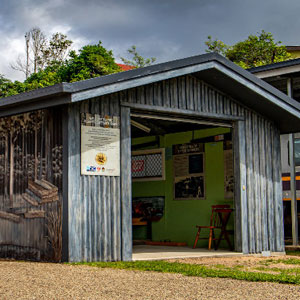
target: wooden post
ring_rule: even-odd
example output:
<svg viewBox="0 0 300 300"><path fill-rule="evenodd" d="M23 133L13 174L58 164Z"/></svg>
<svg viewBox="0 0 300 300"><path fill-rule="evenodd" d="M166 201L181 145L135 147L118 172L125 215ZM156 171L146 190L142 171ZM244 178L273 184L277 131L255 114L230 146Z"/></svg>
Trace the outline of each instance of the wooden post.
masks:
<svg viewBox="0 0 300 300"><path fill-rule="evenodd" d="M234 162L234 173L235 189L234 193L235 211L235 250L239 252L243 252L245 254L249 253L248 232L247 192L247 183L246 176L247 178L246 165L246 152L245 129L245 121L239 121L234 123L233 140Z"/></svg>
<svg viewBox="0 0 300 300"><path fill-rule="evenodd" d="M296 176L295 167L295 163L294 142L294 136L293 134L289 134L289 154L290 176L290 180L291 202L291 206L292 228L292 234L293 244L294 246L298 245L298 221L297 206L296 185L296 179L295 174ZM292 84L292 79L288 77L287 82L287 93L289 97L293 97Z"/></svg>
<svg viewBox="0 0 300 300"><path fill-rule="evenodd" d="M10 204L12 208L13 206L13 195L14 177L14 154L13 135L13 131L14 129L12 125L12 120L10 117L10 124L9 128L10 130L9 134L10 138L9 140L10 148L10 174L9 178L10 178L9 183L9 187Z"/></svg>
<svg viewBox="0 0 300 300"><path fill-rule="evenodd" d="M122 261L132 261L132 214L131 216L132 208L132 204L131 197L132 199L131 186L131 136L130 113L130 108L125 107L121 107L121 207L122 243Z"/></svg>

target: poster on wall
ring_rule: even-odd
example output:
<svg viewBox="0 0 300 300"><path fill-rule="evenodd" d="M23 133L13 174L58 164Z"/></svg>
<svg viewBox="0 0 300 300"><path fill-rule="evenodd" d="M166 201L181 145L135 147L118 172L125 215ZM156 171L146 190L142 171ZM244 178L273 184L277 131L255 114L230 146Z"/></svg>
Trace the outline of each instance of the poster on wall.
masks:
<svg viewBox="0 0 300 300"><path fill-rule="evenodd" d="M173 159L174 181L174 196L175 200L182 200L201 199L205 199L205 178L204 155L204 147L203 143L186 143L188 144L174 145L173 148Z"/></svg>
<svg viewBox="0 0 300 300"><path fill-rule="evenodd" d="M232 199L234 195L234 180L233 161L233 153L232 149L228 149L230 150L224 150L224 195L225 199Z"/></svg>
<svg viewBox="0 0 300 300"><path fill-rule="evenodd" d="M93 114L83 113L81 116L81 175L88 175L113 176L120 176L120 132L119 117L104 116Z"/></svg>
<svg viewBox="0 0 300 300"><path fill-rule="evenodd" d="M132 200L132 217L135 218L142 218L142 220L153 221L158 221L163 217L164 213L164 208L165 198L163 197L158 196L154 196L152 197L134 197Z"/></svg>

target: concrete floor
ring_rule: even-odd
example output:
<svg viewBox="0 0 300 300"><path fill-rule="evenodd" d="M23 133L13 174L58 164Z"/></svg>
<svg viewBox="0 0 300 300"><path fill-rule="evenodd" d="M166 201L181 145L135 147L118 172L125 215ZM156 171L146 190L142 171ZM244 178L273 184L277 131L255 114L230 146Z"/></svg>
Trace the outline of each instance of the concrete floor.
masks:
<svg viewBox="0 0 300 300"><path fill-rule="evenodd" d="M200 248L193 249L189 247L182 247L160 246L138 245L134 245L133 250L132 261L145 260L155 260L168 259L181 258L204 257L216 257L220 256L224 257L235 256L242 256L242 253L234 252L226 250L211 250Z"/></svg>

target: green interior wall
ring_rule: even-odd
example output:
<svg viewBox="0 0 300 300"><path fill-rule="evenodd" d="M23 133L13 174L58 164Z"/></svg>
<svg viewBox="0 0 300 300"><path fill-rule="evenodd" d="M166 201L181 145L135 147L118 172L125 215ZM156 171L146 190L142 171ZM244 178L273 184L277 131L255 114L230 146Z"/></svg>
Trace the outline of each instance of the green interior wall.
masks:
<svg viewBox="0 0 300 300"><path fill-rule="evenodd" d="M160 221L152 223L152 241L161 241L186 242L190 247L194 243L196 232L196 225L209 225L209 220L211 213L211 206L215 204L229 204L233 207L233 199L224 199L224 165L223 142L213 142L209 143L205 143L205 199L201 200L174 200L173 193L173 169L172 156L166 155L165 167L166 177L165 181L132 182L132 189L133 197L140 197L161 196L165 196L165 207L164 216ZM166 148L166 153L172 149L173 144L179 144L188 143L193 139L207 137L230 132L229 128L213 128L209 129L172 134L168 134L160 137L160 148ZM142 239L146 238L146 226L134 226L133 231L133 239ZM148 137L146 138L137 138L132 140L132 145L148 142L155 137ZM198 247L207 247L208 240L199 240ZM233 229L233 217L231 217L229 224L228 229ZM227 247L226 242L222 242L220 247ZM208 236L208 232L203 232L204 236Z"/></svg>

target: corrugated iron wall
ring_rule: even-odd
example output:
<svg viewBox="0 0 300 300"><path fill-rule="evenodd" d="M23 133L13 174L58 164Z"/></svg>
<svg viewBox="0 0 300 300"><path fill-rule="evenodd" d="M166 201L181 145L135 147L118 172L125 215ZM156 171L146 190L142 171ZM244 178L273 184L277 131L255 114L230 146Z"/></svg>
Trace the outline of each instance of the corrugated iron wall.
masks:
<svg viewBox="0 0 300 300"><path fill-rule="evenodd" d="M60 249L55 249L60 252L54 259L53 246L53 239L57 239L49 232L55 224L61 223L60 211L62 196L62 131L60 110L42 110L0 119L0 257L41 260L58 260L61 254ZM60 231L55 233L61 235Z"/></svg>
<svg viewBox="0 0 300 300"><path fill-rule="evenodd" d="M119 98L114 95L90 100L69 106L69 122L68 126L69 142L69 159L68 163L69 167L69 261L112 261L121 260L121 226L120 177L100 176L80 176L80 169L81 164L80 155L80 113L84 112L103 115L116 116L120 116Z"/></svg>
<svg viewBox="0 0 300 300"><path fill-rule="evenodd" d="M280 153L280 135L275 125L270 121L241 105L233 99L220 92L204 82L192 76L184 76L151 84L75 104L70 105L69 110L69 203L69 261L93 261L100 260L107 261L125 259L130 258L132 245L131 236L131 222L122 222L122 216L126 215L127 219L131 216L130 194L121 200L120 177L80 176L80 112L84 112L120 116L120 110L119 101L125 102L150 105L234 116L244 117L243 125L239 131L240 138L244 140L239 149L245 157L243 177L246 183L242 192L246 195L242 210L238 203L236 212L238 225L242 231L236 241L238 250L242 250L246 253L257 253L268 250L273 251L284 251L282 213L282 203ZM121 121L122 134L127 135L128 119L124 117ZM127 151L122 152L122 160L130 161L130 143L127 143ZM121 176L128 176L128 170L121 170ZM126 200L126 206L121 204ZM130 178L121 180L131 180Z"/></svg>
<svg viewBox="0 0 300 300"><path fill-rule="evenodd" d="M283 220L283 213L281 179L280 139L280 135L279 131L273 123L252 110L246 108L230 97L220 92L204 82L192 76L184 76L172 79L128 90L121 93L121 101L132 103L155 105L165 107L192 110L202 112L239 116L244 118L244 123L243 130L240 134L245 140L244 152L246 157L246 174L242 174L246 179L245 193L247 194L247 208L243 208L245 213L243 216L244 228L243 235L248 237L246 242L243 247L238 245L238 250L242 250L246 253L259 253L262 251L284 251Z"/></svg>

